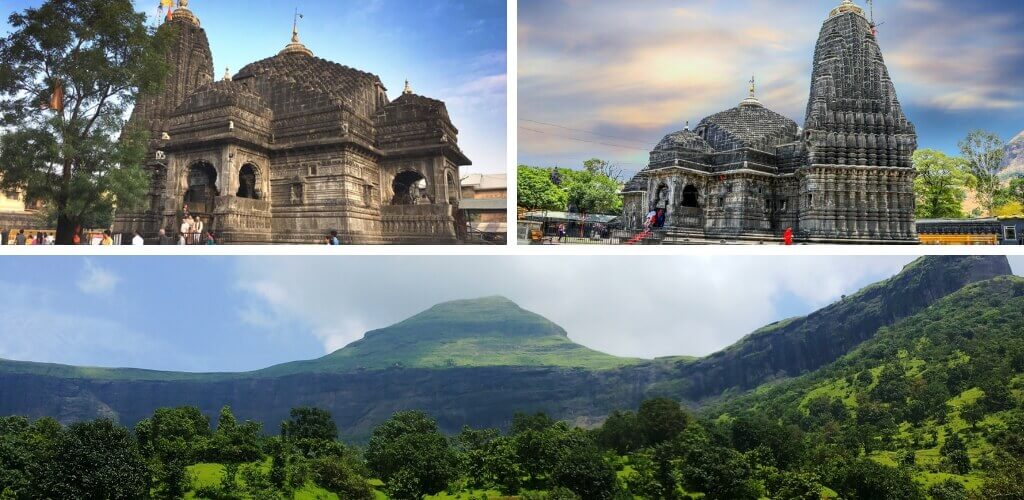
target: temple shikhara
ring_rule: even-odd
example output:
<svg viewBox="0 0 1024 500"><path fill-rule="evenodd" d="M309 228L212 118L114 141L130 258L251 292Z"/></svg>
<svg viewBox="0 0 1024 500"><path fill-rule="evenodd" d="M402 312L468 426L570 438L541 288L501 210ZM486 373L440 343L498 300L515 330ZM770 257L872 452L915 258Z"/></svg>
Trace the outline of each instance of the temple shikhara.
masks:
<svg viewBox="0 0 1024 500"><path fill-rule="evenodd" d="M692 131L689 127L666 136L650 154L649 165L629 181L624 188L624 225L631 230L642 230L650 212L663 213L659 237L666 243L699 240L723 240L778 241L789 228L799 241L830 243L916 243L913 153L918 143L915 128L902 111L876 39L875 26L863 9L849 0L831 11L822 28L815 50L809 100L803 129L793 121L767 108L757 97L754 78L747 97L738 106L703 119Z"/></svg>
<svg viewBox="0 0 1024 500"><path fill-rule="evenodd" d="M453 243L465 233L460 214L460 167L472 164L458 146L456 129L443 102L415 94L408 83L397 99L390 100L379 76L316 57L302 42L294 26L291 41L276 55L247 65L232 76L228 72L217 82L206 33L186 0L181 0L160 30L174 30L175 42L167 56L172 70L160 94L140 96L127 126L148 130L151 143L145 166L151 174L148 208L137 213L117 213L114 231L128 233L137 230L145 237L155 237L161 228L172 234L186 214L203 220L205 227L213 229L222 243L316 243L334 229L344 243Z"/></svg>

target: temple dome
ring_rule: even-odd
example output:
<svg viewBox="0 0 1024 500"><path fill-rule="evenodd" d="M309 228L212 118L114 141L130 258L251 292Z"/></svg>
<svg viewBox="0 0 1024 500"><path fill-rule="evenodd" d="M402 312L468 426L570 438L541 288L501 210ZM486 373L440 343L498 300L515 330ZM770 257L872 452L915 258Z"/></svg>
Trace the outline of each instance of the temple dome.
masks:
<svg viewBox="0 0 1024 500"><path fill-rule="evenodd" d="M291 94L296 93L306 96L304 100L332 106L344 106L367 119L372 119L377 108L378 88L383 88L379 78L375 75L314 56L307 56L297 52L279 54L247 65L234 76L235 81L254 79L254 86L275 111L293 110L294 102Z"/></svg>
<svg viewBox="0 0 1024 500"><path fill-rule="evenodd" d="M776 146L798 140L798 127L794 121L765 107L759 102L749 98L736 107L710 116L701 121L697 128L697 133L716 151L727 151L742 148L769 150Z"/></svg>
<svg viewBox="0 0 1024 500"><path fill-rule="evenodd" d="M192 94L177 108L176 113L193 112L216 107L232 106L252 112L258 115L265 115L270 109L259 93L245 85L231 80L222 80L201 86Z"/></svg>
<svg viewBox="0 0 1024 500"><path fill-rule="evenodd" d="M706 141L688 128L668 134L656 145L654 151L676 151L681 150L706 153L713 150Z"/></svg>

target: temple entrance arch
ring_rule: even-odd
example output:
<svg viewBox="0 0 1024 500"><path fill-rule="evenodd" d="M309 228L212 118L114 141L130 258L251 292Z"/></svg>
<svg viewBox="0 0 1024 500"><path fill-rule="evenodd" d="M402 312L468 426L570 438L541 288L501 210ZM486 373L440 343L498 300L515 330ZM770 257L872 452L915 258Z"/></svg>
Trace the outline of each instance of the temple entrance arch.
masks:
<svg viewBox="0 0 1024 500"><path fill-rule="evenodd" d="M653 209L663 208L667 208L669 204L669 188L667 184L663 183L658 186L655 192L655 196L653 205Z"/></svg>
<svg viewBox="0 0 1024 500"><path fill-rule="evenodd" d="M190 213L195 214L209 214L213 212L215 198L219 194L216 187L217 173L213 165L205 161L199 161L190 166L187 173L187 188L184 195L184 202L187 206Z"/></svg>
<svg viewBox="0 0 1024 500"><path fill-rule="evenodd" d="M394 194L391 203L393 205L404 205L427 204L432 202L427 193L427 182L425 177L417 171L406 170L397 174L392 182L392 189Z"/></svg>
<svg viewBox="0 0 1024 500"><path fill-rule="evenodd" d="M697 208L699 207L699 192L697 188L691 184L687 184L682 191L682 200L681 205L682 207Z"/></svg>
<svg viewBox="0 0 1024 500"><path fill-rule="evenodd" d="M245 198L258 200L260 197L258 169L255 165L248 163L241 167L238 174L239 186L236 196L240 198Z"/></svg>

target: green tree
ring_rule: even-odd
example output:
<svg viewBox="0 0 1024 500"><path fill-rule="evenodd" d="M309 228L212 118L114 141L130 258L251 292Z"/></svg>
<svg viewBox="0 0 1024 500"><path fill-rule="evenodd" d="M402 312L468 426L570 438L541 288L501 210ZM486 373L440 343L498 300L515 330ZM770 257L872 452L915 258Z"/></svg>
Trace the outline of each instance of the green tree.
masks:
<svg viewBox="0 0 1024 500"><path fill-rule="evenodd" d="M565 211L568 201L568 194L560 187L555 185L551 180L551 171L548 169L519 165L517 171L517 202L519 206L531 211L542 210Z"/></svg>
<svg viewBox="0 0 1024 500"><path fill-rule="evenodd" d="M644 435L637 415L630 411L614 411L605 421L601 428L597 431L596 436L598 445L605 449L610 449L621 455L626 455L644 446Z"/></svg>
<svg viewBox="0 0 1024 500"><path fill-rule="evenodd" d="M961 483L954 479L948 479L940 483L932 485L928 490L928 493L933 500L968 500L969 496L966 487Z"/></svg>
<svg viewBox="0 0 1024 500"><path fill-rule="evenodd" d="M963 405L960 410L960 415L967 423L971 425L972 429L975 429L977 425L985 416L985 410L983 406L977 402L972 402Z"/></svg>
<svg viewBox="0 0 1024 500"><path fill-rule="evenodd" d="M622 170L613 163L597 158L593 158L583 162L584 171L604 176L617 182L618 183L622 181Z"/></svg>
<svg viewBox="0 0 1024 500"><path fill-rule="evenodd" d="M967 137L958 143L961 152L972 178L972 186L975 192L979 205L987 214L992 215L1002 188L1002 182L999 176L1002 169L1005 155L1004 143L998 135L982 130L971 130Z"/></svg>
<svg viewBox="0 0 1024 500"><path fill-rule="evenodd" d="M505 495L515 495L520 490L525 473L517 460L515 439L511 437L498 437L487 444L483 458L482 471L487 484L496 488Z"/></svg>
<svg viewBox="0 0 1024 500"><path fill-rule="evenodd" d="M837 477L828 485L842 497L854 500L924 500L924 495L920 488L913 480L906 471L880 464L868 458L861 458L840 468L837 472Z"/></svg>
<svg viewBox="0 0 1024 500"><path fill-rule="evenodd" d="M147 27L145 14L135 11L131 0L48 0L37 8L29 8L8 18L13 31L0 42L0 124L6 131L0 139L0 189L20 188L29 200L42 201L57 217L57 244L71 244L75 226L96 219L108 219L115 206L128 210L142 205L149 178L141 166L147 148L147 135L136 130L117 137L124 125L124 117L138 94L159 89L169 69L164 56L170 32L162 29L158 34Z"/></svg>
<svg viewBox="0 0 1024 500"><path fill-rule="evenodd" d="M179 498L189 489L192 480L186 467L202 460L208 452L212 434L208 418L196 407L187 406L175 408L161 408L156 410L152 418L141 420L135 427L135 433L139 441L140 448L149 461L152 475L154 479L154 495L160 498Z"/></svg>
<svg viewBox="0 0 1024 500"><path fill-rule="evenodd" d="M530 414L519 412L515 412L513 416L509 431L510 435L514 436L529 430L538 431L543 431L557 424L557 422L544 413L540 412Z"/></svg>
<svg viewBox="0 0 1024 500"><path fill-rule="evenodd" d="M703 492L708 500L732 500L757 499L762 496L751 476L752 472L749 464L740 453L732 449L709 444L685 449L681 469L683 483L689 491Z"/></svg>
<svg viewBox="0 0 1024 500"><path fill-rule="evenodd" d="M309 407L298 407L290 410L290 419L281 423L281 436L289 440L314 440L333 441L337 439L338 434L337 427L330 413L324 409Z"/></svg>
<svg viewBox="0 0 1024 500"><path fill-rule="evenodd" d="M958 474L967 474L971 469L971 464L966 444L959 435L955 433L951 433L940 448L940 454L951 472Z"/></svg>
<svg viewBox="0 0 1024 500"><path fill-rule="evenodd" d="M557 460L551 474L552 485L568 488L581 498L598 500L611 499L617 490L616 470L606 461L598 449L582 431L576 430L569 433L560 445Z"/></svg>
<svg viewBox="0 0 1024 500"><path fill-rule="evenodd" d="M917 174L914 183L916 198L916 217L921 218L963 218L962 204L966 197L966 188L970 177L964 159L957 157L950 157L939 151L928 149L915 151L913 161Z"/></svg>
<svg viewBox="0 0 1024 500"><path fill-rule="evenodd" d="M98 420L93 422L75 423L60 434L48 449L44 450L38 462L32 466L32 498L80 498L133 499L145 497L148 492L148 468L135 440L128 430L108 420Z"/></svg>
<svg viewBox="0 0 1024 500"><path fill-rule="evenodd" d="M667 398L660 397L646 400L641 403L637 415L637 419L647 445L654 445L671 440L685 430L690 421L690 417L682 408L678 402Z"/></svg>
<svg viewBox="0 0 1024 500"><path fill-rule="evenodd" d="M458 471L456 455L446 438L438 429L436 422L420 411L398 412L374 429L365 453L367 465L386 484L389 495L395 498L419 499L424 495L437 493L443 490L456 478Z"/></svg>
<svg viewBox="0 0 1024 500"><path fill-rule="evenodd" d="M340 456L327 456L312 461L311 465L313 481L319 486L333 493L337 494L339 498L357 500L372 500L374 495L365 477L361 475L358 467L351 458Z"/></svg>
<svg viewBox="0 0 1024 500"><path fill-rule="evenodd" d="M1020 486L1024 484L1024 462L1016 460L1007 460L1000 463L998 467L989 474L980 492L980 498L1006 500L1024 500L1024 489Z"/></svg>
<svg viewBox="0 0 1024 500"><path fill-rule="evenodd" d="M617 214L621 212L622 200L619 194L620 186L616 181L602 174L588 171L578 171L566 170L563 186L567 194L569 207L577 212L587 214Z"/></svg>
<svg viewBox="0 0 1024 500"><path fill-rule="evenodd" d="M1024 175L1017 175L1009 180L1006 190L1006 194L1009 199L1023 206L1024 206Z"/></svg>

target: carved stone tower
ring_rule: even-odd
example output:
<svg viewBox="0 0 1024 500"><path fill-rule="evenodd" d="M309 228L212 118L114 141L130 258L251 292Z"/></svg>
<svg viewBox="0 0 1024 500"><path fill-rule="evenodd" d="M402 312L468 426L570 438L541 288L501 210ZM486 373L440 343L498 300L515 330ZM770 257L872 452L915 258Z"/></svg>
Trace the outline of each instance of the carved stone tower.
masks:
<svg viewBox="0 0 1024 500"><path fill-rule="evenodd" d="M140 95L127 124L127 129L141 128L149 132L149 147L145 166L151 173L150 206L141 213L129 213L119 212L115 224L115 230L123 232L138 230L145 234L155 232L158 225L157 214L164 208L160 206L166 172L166 165L163 147L167 142L171 116L176 108L202 85L212 82L214 73L212 55L207 36L198 19L188 7L188 0L182 0L169 21L165 22L158 30L162 32L172 31L172 37L166 56L170 70L161 90L157 93Z"/></svg>
<svg viewBox="0 0 1024 500"><path fill-rule="evenodd" d="M903 113L875 36L872 22L868 20L863 9L849 0L843 0L841 5L831 11L821 30L815 51L812 78L803 139L808 155L808 164L799 170L801 211L798 224L800 236L814 241L859 240L871 242L917 241L915 228L912 155L917 145L916 129Z"/></svg>

